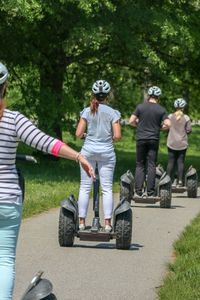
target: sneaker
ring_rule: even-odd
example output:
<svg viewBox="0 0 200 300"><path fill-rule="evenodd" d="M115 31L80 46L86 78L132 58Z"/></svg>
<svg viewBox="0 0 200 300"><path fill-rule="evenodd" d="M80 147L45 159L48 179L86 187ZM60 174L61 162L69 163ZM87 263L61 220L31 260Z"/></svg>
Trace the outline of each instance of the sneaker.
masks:
<svg viewBox="0 0 200 300"><path fill-rule="evenodd" d="M136 198L141 198L142 196L142 194L137 194L135 191L134 196Z"/></svg>
<svg viewBox="0 0 200 300"><path fill-rule="evenodd" d="M109 233L110 232L112 231L112 226L110 225L105 225L105 232Z"/></svg>
<svg viewBox="0 0 200 300"><path fill-rule="evenodd" d="M177 187L180 188L178 187L183 187L183 182L182 181L178 181Z"/></svg>
<svg viewBox="0 0 200 300"><path fill-rule="evenodd" d="M85 229L85 224L79 224L79 229L80 231L84 231Z"/></svg>
<svg viewBox="0 0 200 300"><path fill-rule="evenodd" d="M177 185L177 179L174 179L173 184L172 182L172 187L176 187Z"/></svg>
<svg viewBox="0 0 200 300"><path fill-rule="evenodd" d="M155 196L155 192L149 192L148 194L147 192L147 197L150 198L154 198Z"/></svg>
<svg viewBox="0 0 200 300"><path fill-rule="evenodd" d="M154 198L155 198L154 194L149 194L147 197L151 199Z"/></svg>

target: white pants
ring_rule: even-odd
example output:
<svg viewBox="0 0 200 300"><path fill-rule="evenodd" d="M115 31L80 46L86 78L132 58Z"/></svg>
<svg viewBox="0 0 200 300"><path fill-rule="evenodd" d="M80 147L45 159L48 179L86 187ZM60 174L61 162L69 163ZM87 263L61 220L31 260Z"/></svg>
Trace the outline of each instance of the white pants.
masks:
<svg viewBox="0 0 200 300"><path fill-rule="evenodd" d="M101 188L103 198L103 202L104 218L109 220L112 216L113 208L113 193L112 189L113 183L113 177L116 161L115 152L111 155L106 156L101 154L91 155L84 151L80 151L87 159L95 170L96 163L98 164L98 168ZM93 183L93 180L89 177L87 175L81 166L81 180L79 194L78 202L79 212L79 217L86 218L88 207L90 194Z"/></svg>

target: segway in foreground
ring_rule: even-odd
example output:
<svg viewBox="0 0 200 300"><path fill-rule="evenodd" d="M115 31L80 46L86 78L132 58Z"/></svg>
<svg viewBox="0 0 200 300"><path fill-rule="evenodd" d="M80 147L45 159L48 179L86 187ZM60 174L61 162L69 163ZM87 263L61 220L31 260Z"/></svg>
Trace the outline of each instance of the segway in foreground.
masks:
<svg viewBox="0 0 200 300"><path fill-rule="evenodd" d="M43 271L39 271L33 278L27 288L20 300L55 300L57 299L53 293L52 294L53 287L52 283L48 280L43 278L42 279ZM37 160L32 156L21 154L17 154L16 156L16 160L19 161L24 161L32 163L37 163ZM25 182L24 177L22 173L18 167L17 170L19 178L19 184L21 188L22 192L22 198L24 202L25 188Z"/></svg>
<svg viewBox="0 0 200 300"><path fill-rule="evenodd" d="M59 231L58 233L60 246L65 247L69 247L73 246L74 242L74 238L76 237L83 241L90 241L107 242L112 239L116 239L116 249L129 249L131 245L132 229L132 211L128 199L129 195L121 194L119 203L114 210L113 217L113 228L111 232L106 232L103 226L102 227L100 222L99 207L99 185L98 168L96 164L95 174L96 172L96 179L93 185L93 207L94 215L93 219L92 224L89 228L87 226L85 230L81 231L79 229L78 204L73 195L62 201L61 204L59 219Z"/></svg>
<svg viewBox="0 0 200 300"><path fill-rule="evenodd" d="M43 273L43 271L39 271L33 278L28 286L21 299L22 300L55 300L57 299L53 293L52 292L53 288L52 283L48 280L44 278L41 277Z"/></svg>
<svg viewBox="0 0 200 300"><path fill-rule="evenodd" d="M188 169L186 173L184 182L184 186L180 186L176 185L176 179L175 179L173 184L172 185L172 192L175 193L182 193L187 192L188 199L189 198L195 198L197 197L198 183L198 175L196 169L191 165Z"/></svg>
<svg viewBox="0 0 200 300"><path fill-rule="evenodd" d="M155 204L156 202L160 202L160 208L170 208L171 206L171 181L169 176L164 171L161 167L162 166L158 166L156 169L156 174L155 191L155 195L149 197L146 190L147 186L146 182L145 180L144 186L143 195L140 197L134 195L134 177L129 169L125 174L122 175L121 180L121 189L120 189L122 193L129 193L129 201L130 203L132 199L135 203L144 203Z"/></svg>

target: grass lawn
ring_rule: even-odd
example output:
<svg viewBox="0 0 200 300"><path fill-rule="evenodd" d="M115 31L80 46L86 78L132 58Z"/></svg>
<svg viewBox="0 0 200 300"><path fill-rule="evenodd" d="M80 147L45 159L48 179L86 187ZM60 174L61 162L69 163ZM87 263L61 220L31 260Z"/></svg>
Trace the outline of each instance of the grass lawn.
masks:
<svg viewBox="0 0 200 300"><path fill-rule="evenodd" d="M28 217L34 214L39 213L50 208L59 206L61 200L71 194L78 195L79 183L79 165L72 161L62 159L56 160L52 160L47 156L40 155L35 151L35 155L38 160L38 164L32 164L21 162L17 163L24 175L26 180L26 188L23 217ZM200 214L185 231L179 240L175 243L174 248L176 259L175 263L169 264L169 271L162 287L159 292L159 296L161 300L195 300L200 299ZM129 127L123 127L123 139L115 145L117 157L117 162L114 179L114 192L119 191L119 180L121 175L129 169L134 173L135 165L135 131ZM200 176L200 161L199 157L200 149L198 137L200 137L200 127L194 127L193 132L189 138L189 148L187 152L186 163L186 170L192 163L196 168ZM161 137L158 161L165 169L167 162L166 133L162 132ZM70 135L66 134L64 141L79 151L83 142L79 140L75 141ZM20 145L19 150L20 153L34 154L33 150L29 147Z"/></svg>
<svg viewBox="0 0 200 300"><path fill-rule="evenodd" d="M26 145L20 145L18 151L21 153L33 154L38 160L38 164L18 162L18 166L22 171L26 180L26 187L24 207L24 217L28 217L34 214L41 212L50 208L59 206L61 200L73 193L77 198L79 186L79 166L76 162L63 159L53 160L47 155L42 155ZM129 169L134 173L135 165L135 130L127 126L122 129L123 137L121 141L115 144L116 153L117 157L117 161L114 178L114 192L119 191L119 184L120 176ZM200 166L197 136L200 136L200 127L195 127L190 137L190 146L187 153L186 168L192 163L200 172ZM167 163L166 133L162 132L161 137L160 148L158 160L165 168ZM79 140L74 140L69 134L65 134L64 140L75 149L80 150L83 141Z"/></svg>
<svg viewBox="0 0 200 300"><path fill-rule="evenodd" d="M194 219L191 225L187 226L185 230L182 234L179 240L175 242L174 247L175 255L176 259L174 263L169 264L169 271L159 292L159 300L200 300L200 215ZM200 201L199 199L196 201Z"/></svg>

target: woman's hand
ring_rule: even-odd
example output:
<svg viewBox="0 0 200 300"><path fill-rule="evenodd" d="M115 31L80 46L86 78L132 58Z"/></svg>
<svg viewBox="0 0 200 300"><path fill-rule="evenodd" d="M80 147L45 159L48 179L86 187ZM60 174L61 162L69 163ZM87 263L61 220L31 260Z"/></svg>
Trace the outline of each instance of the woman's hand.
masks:
<svg viewBox="0 0 200 300"><path fill-rule="evenodd" d="M94 180L96 178L94 169L93 168L91 165L84 156L80 154L78 158L78 160L85 171L90 178L91 176Z"/></svg>
<svg viewBox="0 0 200 300"><path fill-rule="evenodd" d="M95 172L92 166L91 165L83 155L82 156L80 152L78 152L67 145L63 143L60 148L58 154L59 157L64 157L62 158L74 160L80 163L87 174L88 176L93 178L94 180L95 178Z"/></svg>

